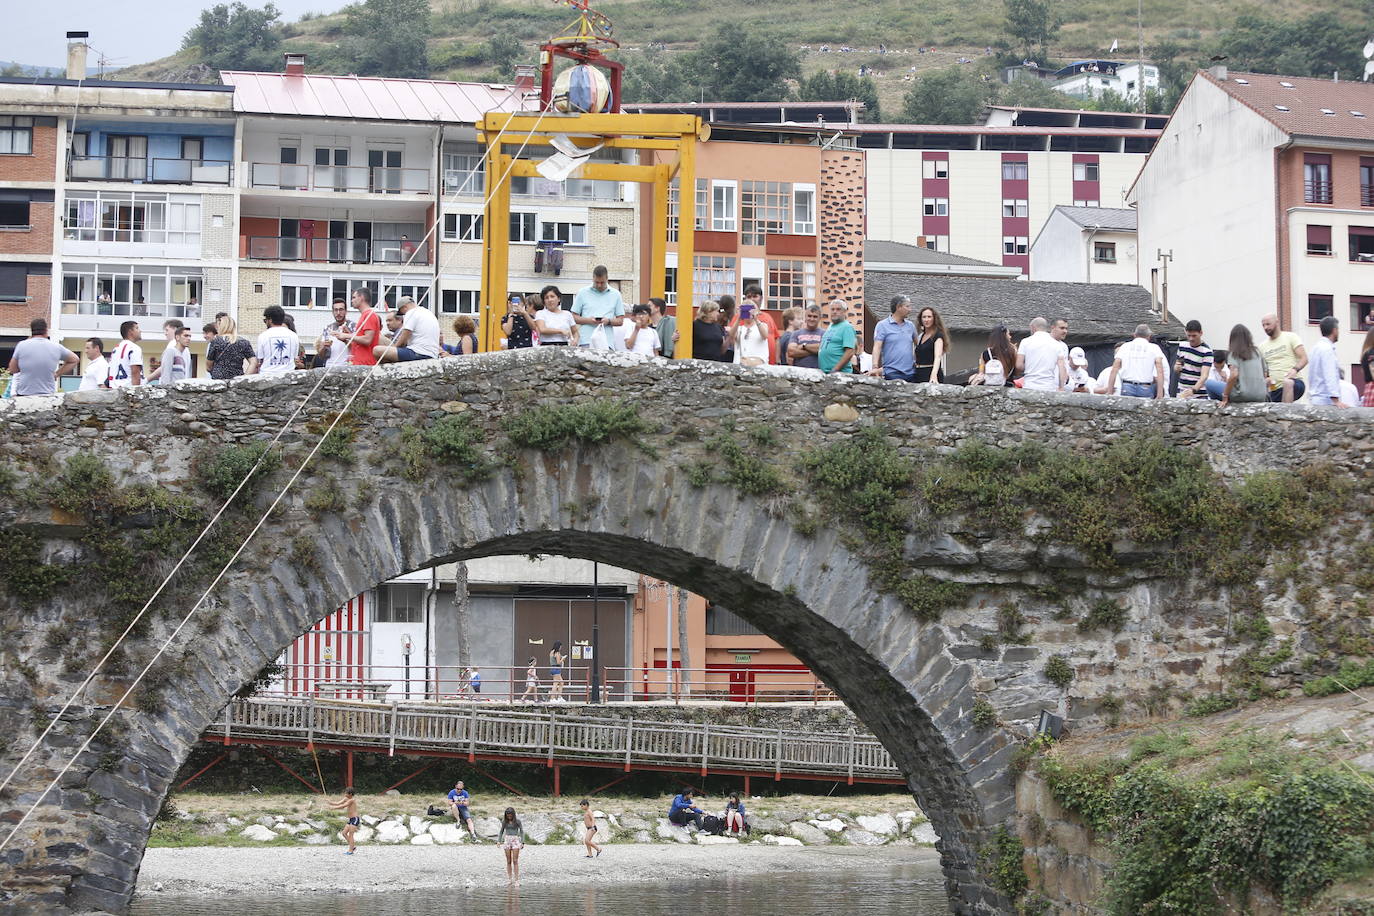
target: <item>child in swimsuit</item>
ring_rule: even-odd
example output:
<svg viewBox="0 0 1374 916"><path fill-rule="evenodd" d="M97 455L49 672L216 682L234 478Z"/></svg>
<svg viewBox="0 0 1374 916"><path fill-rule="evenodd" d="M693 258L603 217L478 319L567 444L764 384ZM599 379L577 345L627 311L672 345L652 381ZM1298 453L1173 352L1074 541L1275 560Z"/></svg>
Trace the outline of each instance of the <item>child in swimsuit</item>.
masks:
<svg viewBox="0 0 1374 916"><path fill-rule="evenodd" d="M344 810L348 817L347 823L342 832L344 837L348 844L348 849L344 855L352 855L356 852L355 835L360 825L360 821L354 787L349 786L344 791L344 796L336 802L329 803L328 807L334 810Z"/></svg>
<svg viewBox="0 0 1374 916"><path fill-rule="evenodd" d="M527 662L526 681L525 691L519 699L519 702L526 702L532 700L537 702L538 698L538 683L536 661L535 657L530 657Z"/></svg>
<svg viewBox="0 0 1374 916"><path fill-rule="evenodd" d="M587 851L586 857L599 856L602 850L602 846L594 841L598 828L590 808L588 799L583 799L579 804L583 815L585 831L584 838L584 845Z"/></svg>
<svg viewBox="0 0 1374 916"><path fill-rule="evenodd" d="M518 886L519 882L519 855L524 843L523 828L513 807L508 807L504 812L497 838L505 854L508 881Z"/></svg>

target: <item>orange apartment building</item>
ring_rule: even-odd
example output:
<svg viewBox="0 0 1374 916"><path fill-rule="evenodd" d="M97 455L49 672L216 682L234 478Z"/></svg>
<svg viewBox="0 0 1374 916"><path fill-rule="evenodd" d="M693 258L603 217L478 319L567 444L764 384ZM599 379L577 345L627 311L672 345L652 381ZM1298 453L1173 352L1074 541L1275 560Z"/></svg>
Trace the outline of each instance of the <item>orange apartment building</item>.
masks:
<svg viewBox="0 0 1374 916"><path fill-rule="evenodd" d="M57 176L58 118L24 113L18 105L9 111L0 110L0 365L7 364L14 344L28 336L31 319L50 316Z"/></svg>
<svg viewBox="0 0 1374 916"><path fill-rule="evenodd" d="M667 301L674 306L690 297L694 306L729 293L739 301L745 288L757 283L764 291L764 304L781 327L780 311L841 297L851 304L851 320L863 330L863 247L865 235L865 158L846 129L823 125L752 125L729 123L712 125L712 138L697 147L695 190L695 254L690 280L682 276L676 247L680 189L675 183L670 189L668 203ZM640 225L640 262L648 264L653 200L645 200ZM649 162L670 161L671 153L655 153Z"/></svg>

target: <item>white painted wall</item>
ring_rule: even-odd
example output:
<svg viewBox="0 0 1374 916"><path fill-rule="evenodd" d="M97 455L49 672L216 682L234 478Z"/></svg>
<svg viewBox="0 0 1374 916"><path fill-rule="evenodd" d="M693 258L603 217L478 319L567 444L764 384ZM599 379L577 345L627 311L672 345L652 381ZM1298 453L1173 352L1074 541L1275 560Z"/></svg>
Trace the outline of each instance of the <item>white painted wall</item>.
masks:
<svg viewBox="0 0 1374 916"><path fill-rule="evenodd" d="M1031 279L1067 282L1137 284L1137 246L1134 232L1118 230L1088 230L1058 211L1054 211L1031 248ZM1115 244L1116 262L1108 262L1092 260L1098 243Z"/></svg>
<svg viewBox="0 0 1374 916"><path fill-rule="evenodd" d="M1170 312L1181 321L1201 320L1208 342L1219 347L1234 323L1244 322L1257 331L1260 317L1276 308L1276 253L1274 148L1286 140L1279 129L1202 78L1194 78L1140 175L1131 200L1137 207L1141 283L1147 286L1158 248L1175 254L1168 271Z"/></svg>
<svg viewBox="0 0 1374 916"><path fill-rule="evenodd" d="M1002 264L1002 152L990 150L949 151L950 252ZM922 150L870 149L866 151L868 184L868 237L914 244L922 232L922 193L921 172ZM1055 206L1073 206L1073 152L1028 152L1027 156L1029 183L1029 238L1033 240ZM1099 204L1104 207L1122 207L1125 194L1145 159L1141 153L1100 153L1099 158Z"/></svg>

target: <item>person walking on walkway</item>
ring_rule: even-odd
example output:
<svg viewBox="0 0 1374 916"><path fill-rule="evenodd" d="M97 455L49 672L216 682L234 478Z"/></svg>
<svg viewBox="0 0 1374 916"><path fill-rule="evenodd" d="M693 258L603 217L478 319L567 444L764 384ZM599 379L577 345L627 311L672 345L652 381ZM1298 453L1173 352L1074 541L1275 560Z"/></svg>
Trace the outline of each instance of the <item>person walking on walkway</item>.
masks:
<svg viewBox="0 0 1374 916"><path fill-rule="evenodd" d="M538 690L539 686L537 675L536 658L531 656L527 663L525 689L517 702L537 702L539 698Z"/></svg>
<svg viewBox="0 0 1374 916"><path fill-rule="evenodd" d="M562 672L566 657L562 651L562 641L555 641L549 655L549 664L551 680L551 685L548 702L563 702L563 692L564 680Z"/></svg>

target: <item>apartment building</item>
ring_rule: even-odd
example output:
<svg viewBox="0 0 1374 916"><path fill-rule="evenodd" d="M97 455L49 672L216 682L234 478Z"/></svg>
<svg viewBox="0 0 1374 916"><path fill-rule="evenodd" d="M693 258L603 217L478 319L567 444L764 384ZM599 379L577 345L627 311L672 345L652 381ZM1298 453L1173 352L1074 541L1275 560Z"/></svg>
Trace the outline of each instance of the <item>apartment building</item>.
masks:
<svg viewBox="0 0 1374 916"><path fill-rule="evenodd" d="M1023 274L1031 274L1030 244L1056 206L1119 207L1166 120L1163 116L1045 109L993 108L984 124L967 126L853 124L858 146L867 155L867 221L869 238L915 244L1020 269Z"/></svg>
<svg viewBox="0 0 1374 916"><path fill-rule="evenodd" d="M1260 318L1270 311L1312 347L1321 317L1335 314L1341 321L1342 337L1336 348L1353 381L1365 381L1357 363L1361 339L1374 325L1374 84L1246 73L1230 73L1219 67L1195 74L1131 192L1130 203L1138 209L1140 250L1172 252L1168 275L1170 310L1180 318L1201 320L1213 346L1222 345L1233 324L1244 323L1258 336Z"/></svg>
<svg viewBox="0 0 1374 916"><path fill-rule="evenodd" d="M113 343L122 321L139 320L150 339L161 339L160 322L173 316L197 327L204 315L232 305L234 290L234 229L237 219L237 195L233 185L233 154L237 130L230 87L108 81L90 84L70 79L0 80L0 143L10 151L0 157L0 215L10 223L0 232L0 319L8 336L26 330L28 317L49 316L56 338L78 353L85 337L96 336ZM204 345L197 340L192 357L199 369Z"/></svg>

